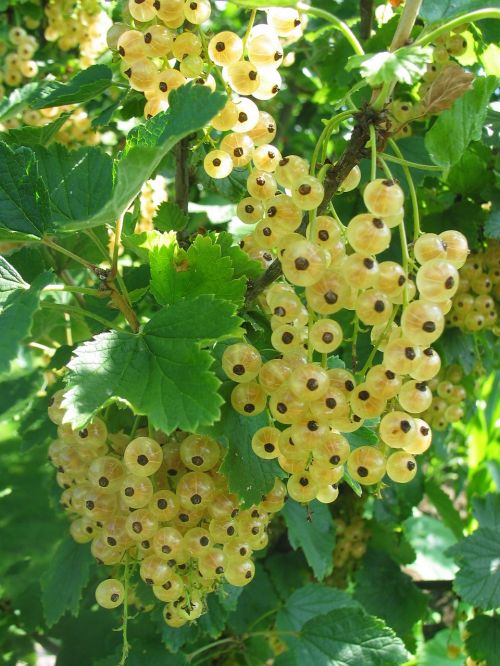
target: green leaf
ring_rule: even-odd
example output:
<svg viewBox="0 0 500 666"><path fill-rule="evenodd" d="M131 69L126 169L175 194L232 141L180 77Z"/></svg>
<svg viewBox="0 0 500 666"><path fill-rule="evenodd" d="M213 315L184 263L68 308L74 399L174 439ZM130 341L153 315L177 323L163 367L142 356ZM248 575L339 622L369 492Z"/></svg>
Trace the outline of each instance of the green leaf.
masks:
<svg viewBox="0 0 500 666"><path fill-rule="evenodd" d="M57 437L57 429L54 423L48 417L48 410L49 396L35 398L29 410L24 413L19 422L18 433L21 440L20 450L24 452L35 446L44 446Z"/></svg>
<svg viewBox="0 0 500 666"><path fill-rule="evenodd" d="M367 445L373 444L377 444L379 440L378 436L374 430L365 426L363 426L355 431L351 433L344 433L344 435L348 441L352 449Z"/></svg>
<svg viewBox="0 0 500 666"><path fill-rule="evenodd" d="M480 615L467 622L466 629L469 635L466 639L466 645L468 653L475 661L485 661L487 666L493 666L497 663L500 652L500 617L496 616Z"/></svg>
<svg viewBox="0 0 500 666"><path fill-rule="evenodd" d="M42 388L44 381L43 375L39 369L20 376L13 377L12 373L8 375L6 380L0 382L0 395L2 395L2 400L0 404L0 416L3 421L8 413L16 411L17 418L25 410L28 402L33 399L34 394Z"/></svg>
<svg viewBox="0 0 500 666"><path fill-rule="evenodd" d="M367 612L375 614L380 617L400 636L406 636L411 632L412 628L425 614L427 607L427 597L413 583L410 577L402 572L399 566L383 552L370 549L364 558L362 567L355 575L355 588L354 597L364 608ZM384 599L384 604L380 603L380 599Z"/></svg>
<svg viewBox="0 0 500 666"><path fill-rule="evenodd" d="M73 221L93 215L103 207L111 196L112 188L112 158L101 149L96 147L86 147L76 150L70 151L62 145L56 144L47 149L39 146L35 151L39 165L39 171L48 189L52 217L52 221L63 226Z"/></svg>
<svg viewBox="0 0 500 666"><path fill-rule="evenodd" d="M155 228L162 232L175 231L179 231L185 228L188 223L188 218L177 203L166 201L161 203L153 219L153 223Z"/></svg>
<svg viewBox="0 0 500 666"><path fill-rule="evenodd" d="M408 541L402 529L398 529L393 525L389 523L384 523L373 520L369 525L372 536L370 540L370 544L374 549L381 550L387 553L392 559L400 564L409 564L415 561L416 556L416 552Z"/></svg>
<svg viewBox="0 0 500 666"><path fill-rule="evenodd" d="M484 227L484 233L485 237L493 239L500 240L500 209L494 207L490 213Z"/></svg>
<svg viewBox="0 0 500 666"><path fill-rule="evenodd" d="M64 225L64 230L71 231L107 224L113 224L130 206L140 191L144 182L151 176L165 156L179 140L206 125L224 105L226 97L220 93L213 93L207 87L194 84L187 84L172 92L169 98L170 108L165 112L157 115L131 131L121 157L116 164L116 172L115 183L111 198L103 208L93 216Z"/></svg>
<svg viewBox="0 0 500 666"><path fill-rule="evenodd" d="M481 0L439 0L439 3L434 0L424 0L421 8L419 14L422 18L429 22L435 22L456 16L460 14L472 11L476 9L484 9L485 3Z"/></svg>
<svg viewBox="0 0 500 666"><path fill-rule="evenodd" d="M379 619L365 614L360 608L344 607L310 620L303 626L298 637L284 636L286 642L293 653L298 664L314 664L314 666L349 666L357 664L365 666L397 666L407 661L408 655L401 640Z"/></svg>
<svg viewBox="0 0 500 666"><path fill-rule="evenodd" d="M359 604L347 593L332 587L311 583L297 590L288 598L285 605L278 613L276 625L280 631L300 631L305 623L317 616L324 615L340 608L358 608Z"/></svg>
<svg viewBox="0 0 500 666"><path fill-rule="evenodd" d="M234 306L211 296L201 296L192 300L181 301L156 313L139 334L117 331L103 333L77 348L73 359L68 366L70 371L66 396L67 418L74 426L81 427L101 408L118 400L124 402L137 414L146 415L154 427L169 433L178 428L195 432L200 424L208 425L219 417L222 400L217 391L221 383L210 369L214 359L209 351L201 348L205 343L229 336L238 335L240 319L234 315Z"/></svg>
<svg viewBox="0 0 500 666"><path fill-rule="evenodd" d="M460 567L454 582L454 588L464 601L473 605L478 606L485 610L494 609L500 606L500 534L498 530L480 527L474 533L448 549L447 553L453 556Z"/></svg>
<svg viewBox="0 0 500 666"><path fill-rule="evenodd" d="M250 278L256 278L263 272L263 268L259 262L251 259L247 253L242 250L239 246L233 244L233 236L228 232L222 232L217 234L210 233L209 236L215 238L216 242L221 248L222 256L228 256L231 260L234 273L233 277L236 278L243 276Z"/></svg>
<svg viewBox="0 0 500 666"><path fill-rule="evenodd" d="M435 579L446 580L452 579L455 571L453 560L446 554L447 549L456 542L454 535L441 521L434 517L422 515L422 516L408 518L403 524L402 528L406 537L418 555L411 568L422 580L431 580Z"/></svg>
<svg viewBox="0 0 500 666"><path fill-rule="evenodd" d="M255 8L280 7L294 7L298 2L298 0L271 0L273 1L265 0L232 0L233 4L243 7L252 9Z"/></svg>
<svg viewBox="0 0 500 666"><path fill-rule="evenodd" d="M459 514L455 508L450 498L432 478L427 478L425 482L425 491L428 498L437 510L443 522L453 533L457 539L461 539L463 535L464 526Z"/></svg>
<svg viewBox="0 0 500 666"><path fill-rule="evenodd" d="M243 591L239 597L236 609L230 616L228 621L228 625L233 632L237 634L242 634L248 631L250 626L269 626L271 622L269 611L278 608L280 602L275 592L271 581L266 571L261 564L257 561L255 578L250 585L244 587Z"/></svg>
<svg viewBox="0 0 500 666"><path fill-rule="evenodd" d="M246 286L244 278L233 279L233 269L230 257L223 257L221 248L212 237L199 235L190 246L187 252L177 247L175 240L172 245L154 248L150 255L151 279L151 290L157 301L162 305L174 303L184 298L205 294L211 294L218 298L230 301L238 305L242 303Z"/></svg>
<svg viewBox="0 0 500 666"><path fill-rule="evenodd" d="M432 639L420 644L417 655L417 660L418 666L464 666L464 656L462 650L462 642L459 630L442 629ZM449 649L452 647L457 649L452 651Z"/></svg>
<svg viewBox="0 0 500 666"><path fill-rule="evenodd" d="M446 360L447 364L458 363L462 366L466 374L470 373L474 366L476 358L475 354L474 343L472 336L466 335L459 329L454 327L446 330L442 338L439 342L437 346L440 353Z"/></svg>
<svg viewBox="0 0 500 666"><path fill-rule="evenodd" d="M50 224L49 207L47 190L40 176L37 162L34 153L28 148L11 148L7 144L0 142L0 228L28 236L41 237Z"/></svg>
<svg viewBox="0 0 500 666"><path fill-rule="evenodd" d="M251 447L251 441L254 433L260 428L269 424L265 413L254 416L242 416L233 409L230 402L230 394L233 384L226 382L221 390L225 403L221 411L220 419L213 426L203 429L206 433L215 438L227 448L221 469L227 478L229 489L241 498L244 508L259 503L264 495L273 487L276 476L280 476L280 469L276 461L265 460L256 456Z"/></svg>
<svg viewBox="0 0 500 666"><path fill-rule="evenodd" d="M13 292L5 301L0 312L0 329L2 333L0 337L0 373L7 371L11 361L15 359L17 355L22 342L30 333L34 314L39 306L41 290L51 282L52 274L45 272L38 276L29 288Z"/></svg>
<svg viewBox="0 0 500 666"><path fill-rule="evenodd" d="M0 100L0 120L7 120L14 117L24 109L33 95L40 87L39 83L32 82L22 87L13 90L8 97L5 97Z"/></svg>
<svg viewBox="0 0 500 666"><path fill-rule="evenodd" d="M349 58L346 66L346 70L360 69L361 76L367 80L370 85L375 87L394 80L407 84L412 84L419 80L425 72L427 64L432 62L432 51L430 47L409 46L400 48L394 52L382 52L374 54L354 55Z"/></svg>
<svg viewBox="0 0 500 666"><path fill-rule="evenodd" d="M455 101L451 109L443 111L426 135L425 142L428 152L435 164L447 169L459 161L471 141L479 141L486 116L489 100L497 84L496 76L479 77L475 80L473 88Z"/></svg>
<svg viewBox="0 0 500 666"><path fill-rule="evenodd" d="M495 494L491 493L482 498L475 498L472 500L473 508L473 513L481 527L491 528L491 529L496 530L500 529L500 493Z"/></svg>
<svg viewBox="0 0 500 666"><path fill-rule="evenodd" d="M41 582L42 588L42 602L47 625L52 626L68 611L76 617L78 613L82 592L88 581L90 566L93 560L89 549L77 543L68 535L59 545Z"/></svg>
<svg viewBox="0 0 500 666"><path fill-rule="evenodd" d="M43 87L39 90L38 94L34 94L30 99L30 106L34 109L42 109L57 106L87 102L94 99L108 88L109 88L112 82L112 72L110 68L101 64L97 64L79 72L70 80L64 83L57 81L53 81L45 82Z"/></svg>
<svg viewBox="0 0 500 666"><path fill-rule="evenodd" d="M330 512L327 506L315 500L308 505L312 515L308 516L306 507L289 498L282 512L288 529L288 538L293 549L301 548L317 579L322 581L333 569L333 552L335 544L335 526Z"/></svg>
<svg viewBox="0 0 500 666"><path fill-rule="evenodd" d="M25 146L48 146L68 119L72 112L66 112L51 123L39 127L25 126L9 130L8 133L0 135L3 140L12 145L13 144Z"/></svg>
<svg viewBox="0 0 500 666"><path fill-rule="evenodd" d="M0 305L2 307L11 294L21 289L27 289L29 286L18 273L13 266L10 265L4 257L0 256Z"/></svg>

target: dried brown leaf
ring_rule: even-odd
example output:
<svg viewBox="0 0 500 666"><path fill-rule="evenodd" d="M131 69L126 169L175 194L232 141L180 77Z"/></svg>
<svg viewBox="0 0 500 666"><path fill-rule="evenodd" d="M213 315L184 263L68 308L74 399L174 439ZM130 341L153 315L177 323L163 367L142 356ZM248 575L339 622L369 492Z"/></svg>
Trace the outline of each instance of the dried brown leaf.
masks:
<svg viewBox="0 0 500 666"><path fill-rule="evenodd" d="M456 63L449 63L442 68L436 78L430 85L421 103L421 107L426 115L436 115L449 108L453 105L454 101L460 97L472 87L472 83L474 79L474 75L466 71Z"/></svg>

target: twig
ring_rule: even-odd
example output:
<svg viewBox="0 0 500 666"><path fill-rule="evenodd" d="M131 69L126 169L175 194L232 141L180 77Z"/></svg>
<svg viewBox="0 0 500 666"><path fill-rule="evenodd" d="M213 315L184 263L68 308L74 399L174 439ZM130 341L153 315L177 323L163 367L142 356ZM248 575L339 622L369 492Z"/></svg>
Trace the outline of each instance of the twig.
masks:
<svg viewBox="0 0 500 666"><path fill-rule="evenodd" d="M363 40L369 39L371 33L373 18L373 0L360 0L360 35Z"/></svg>
<svg viewBox="0 0 500 666"><path fill-rule="evenodd" d="M175 201L182 211L187 214L188 210L189 196L189 176L188 153L189 139L183 138L177 144L175 148L176 171L175 172ZM186 243L187 235L186 230L182 230L177 233L177 239L180 246Z"/></svg>
<svg viewBox="0 0 500 666"><path fill-rule="evenodd" d="M406 0L406 2L394 36L389 49L390 51L394 51L408 42L413 28L422 4L422 0Z"/></svg>

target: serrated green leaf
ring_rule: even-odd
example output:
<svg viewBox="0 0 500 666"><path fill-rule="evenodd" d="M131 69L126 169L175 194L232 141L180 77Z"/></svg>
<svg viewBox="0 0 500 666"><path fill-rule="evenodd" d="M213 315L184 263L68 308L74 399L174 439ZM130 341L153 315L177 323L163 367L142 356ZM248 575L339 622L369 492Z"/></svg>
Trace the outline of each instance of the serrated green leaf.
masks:
<svg viewBox="0 0 500 666"><path fill-rule="evenodd" d="M48 196L47 189L40 176L37 162L33 151L28 148L12 148L0 141L0 228L28 236L41 237L48 227L50 222Z"/></svg>
<svg viewBox="0 0 500 666"><path fill-rule="evenodd" d="M419 14L422 18L429 22L436 22L446 18L450 18L476 9L484 9L485 3L481 0L439 0L439 3L434 0L424 0L421 8Z"/></svg>
<svg viewBox="0 0 500 666"><path fill-rule="evenodd" d="M276 625L280 631L300 631L305 623L317 616L324 615L338 609L347 607L358 608L359 604L350 594L332 587L311 583L297 590L286 600L286 604L278 613Z"/></svg>
<svg viewBox="0 0 500 666"><path fill-rule="evenodd" d="M238 305L242 303L246 286L244 278L233 279L233 270L230 257L222 257L221 247L211 237L199 235L186 251L180 249L173 245L154 248L150 255L151 281L151 291L158 302L162 305L172 304L184 298L205 294L211 294L218 298L230 301Z"/></svg>
<svg viewBox="0 0 500 666"><path fill-rule="evenodd" d="M460 636L460 632L456 629L444 629L440 631L431 639L422 643L419 647L417 655L417 660L418 666L463 666L464 662L464 656L462 650L462 641ZM450 651L450 646L458 649Z"/></svg>
<svg viewBox="0 0 500 666"><path fill-rule="evenodd" d="M7 133L0 135L0 138L10 144L34 147L35 146L48 146L68 119L72 112L66 112L51 123L39 127L35 126L24 126L12 129Z"/></svg>
<svg viewBox="0 0 500 666"><path fill-rule="evenodd" d="M383 523L373 520L370 524L370 529L372 536L370 540L370 545L375 549L382 550L388 554L392 559L400 564L409 564L415 561L416 556L416 552L408 541L403 531L398 529L389 523Z"/></svg>
<svg viewBox="0 0 500 666"><path fill-rule="evenodd" d="M29 286L18 273L13 266L10 265L4 257L0 256L0 306L2 306L11 294L21 289L27 289Z"/></svg>
<svg viewBox="0 0 500 666"><path fill-rule="evenodd" d="M430 47L409 46L400 48L393 52L386 51L374 54L355 55L350 57L346 66L347 70L359 69L362 77L366 79L371 86L378 86L394 80L407 84L412 84L419 80L425 72L427 64L432 62L432 51Z"/></svg>
<svg viewBox="0 0 500 666"><path fill-rule="evenodd" d="M344 607L310 620L303 626L297 637L285 635L284 639L293 653L298 664L314 664L314 666L350 666L356 664L367 666L397 666L407 661L408 655L401 640L379 619L366 614L359 608Z"/></svg>
<svg viewBox="0 0 500 666"><path fill-rule="evenodd" d="M354 597L364 608L369 613L375 614L382 619L400 636L408 635L411 631L413 626L423 617L427 608L427 597L414 584L409 576L403 573L398 565L383 552L370 549L364 557L362 567L355 575L355 588ZM379 603L383 597L384 603Z"/></svg>
<svg viewBox="0 0 500 666"><path fill-rule="evenodd" d="M108 88L109 88L112 82L112 72L110 68L101 64L95 64L77 73L72 79L65 83L57 81L53 81L45 82L44 86L35 94L30 97L30 106L34 109L41 109L63 105L81 103L94 99Z"/></svg>
<svg viewBox="0 0 500 666"><path fill-rule="evenodd" d="M365 426L363 426L355 431L351 433L344 433L344 437L347 439L352 449L362 446L374 444L378 443L379 439L377 435L374 430Z"/></svg>
<svg viewBox="0 0 500 666"><path fill-rule="evenodd" d="M22 414L28 403L36 392L42 388L44 382L43 373L38 369L34 371L15 378L8 374L8 380L0 382L0 394L2 397L0 404L0 419L5 419L7 414L16 410L17 415Z"/></svg>
<svg viewBox="0 0 500 666"><path fill-rule="evenodd" d="M42 602L47 625L52 626L68 611L75 617L78 613L82 592L88 581L90 566L93 560L89 550L76 542L68 535L59 545L41 582L42 588Z"/></svg>
<svg viewBox="0 0 500 666"><path fill-rule="evenodd" d="M222 256L228 256L231 260L234 273L233 277L238 278L244 276L248 278L257 278L263 271L261 264L257 261L250 258L248 254L242 250L239 246L233 244L233 236L228 232L215 233L209 234L221 248Z"/></svg>
<svg viewBox="0 0 500 666"><path fill-rule="evenodd" d="M38 276L29 288L13 292L3 304L0 314L0 373L7 371L12 360L16 357L22 342L30 333L34 314L39 306L41 290L51 282L52 274L45 272Z"/></svg>
<svg viewBox="0 0 500 666"><path fill-rule="evenodd" d="M466 645L468 654L476 661L485 661L487 666L493 666L497 663L500 652L500 617L496 616L480 615L467 622L466 628L468 635L466 639Z"/></svg>
<svg viewBox="0 0 500 666"><path fill-rule="evenodd" d="M196 431L200 424L209 425L219 417L222 400L217 391L221 383L210 369L214 359L209 351L202 348L207 342L238 334L240 321L232 305L209 296L201 296L191 300L181 301L155 314L140 334L118 331L105 332L77 348L73 359L68 366L70 370L66 395L67 420L75 426L83 426L101 408L118 400L125 402L138 414L146 415L152 426L167 432L180 428L189 431Z"/></svg>
<svg viewBox="0 0 500 666"><path fill-rule="evenodd" d="M248 631L249 626L269 626L272 621L269 611L273 609L277 609L280 603L268 574L261 563L256 562L256 570L255 577L250 585L245 586L238 600L236 611L229 616L228 625L233 632L237 634L242 634Z"/></svg>
<svg viewBox="0 0 500 666"><path fill-rule="evenodd" d="M21 441L20 446L21 451L27 451L34 446L44 446L57 437L57 428L53 422L48 418L48 411L49 396L35 398L30 408L21 418L19 422L18 433Z"/></svg>
<svg viewBox="0 0 500 666"><path fill-rule="evenodd" d="M486 116L489 100L497 84L496 76L478 77L474 82L473 88L455 101L451 109L443 111L426 135L425 140L426 147L434 163L446 169L458 162L471 141L479 141Z"/></svg>
<svg viewBox="0 0 500 666"><path fill-rule="evenodd" d="M68 223L93 215L103 207L111 196L113 182L112 173L112 158L101 149L96 147L86 147L71 151L62 145L56 144L48 148L39 147L34 150L38 160L39 172L47 187L50 202L52 222L63 226Z"/></svg>
<svg viewBox="0 0 500 666"><path fill-rule="evenodd" d="M161 203L153 219L153 224L155 228L162 232L175 231L179 231L185 228L188 222L188 217L175 202L166 201Z"/></svg>
<svg viewBox="0 0 500 666"><path fill-rule="evenodd" d="M436 346L442 357L446 359L447 364L458 363L462 366L467 375L472 371L476 359L473 339L471 335L466 335L459 329L454 327L446 330L439 342Z"/></svg>
<svg viewBox="0 0 500 666"><path fill-rule="evenodd" d="M487 220L484 226L484 233L485 237L493 239L500 240L500 210L497 208L493 208L489 215Z"/></svg>
<svg viewBox="0 0 500 666"><path fill-rule="evenodd" d="M459 570L456 575L454 583L454 588L464 601L473 605L478 606L485 610L500 608L500 533L496 530L481 527L473 533L447 550L447 554L452 555L459 566Z"/></svg>
<svg viewBox="0 0 500 666"><path fill-rule="evenodd" d="M461 539L463 535L464 526L459 514L448 495L442 489L432 478L427 478L425 482L425 491L428 498L437 510L443 522L453 533L457 539Z"/></svg>
<svg viewBox="0 0 500 666"><path fill-rule="evenodd" d="M73 231L108 224L113 224L130 206L140 191L144 182L151 176L165 156L179 140L206 125L224 105L226 97L220 93L211 92L207 87L194 84L187 84L173 91L169 98L170 106L168 110L155 116L130 132L123 153L116 165L115 183L112 195L104 207L93 216L64 225L64 231Z"/></svg>
<svg viewBox="0 0 500 666"><path fill-rule="evenodd" d="M309 516L305 506L300 504L293 500L288 499L282 512L288 529L288 538L293 549L302 548L303 552L317 579L322 581L333 569L333 552L335 545L335 526L330 512L327 506L315 500L308 505L312 515Z"/></svg>
<svg viewBox="0 0 500 666"><path fill-rule="evenodd" d="M241 498L244 508L259 503L264 495L273 487L276 476L280 476L280 468L275 461L264 460L256 456L251 447L251 441L254 434L259 428L268 425L268 419L264 413L256 416L242 416L233 409L230 403L230 392L233 386L230 382L226 382L221 391L225 401L220 418L212 427L203 429L206 433L220 441L227 449L221 468L227 478L229 489Z"/></svg>
<svg viewBox="0 0 500 666"><path fill-rule="evenodd" d="M473 513L477 520L480 527L495 529L493 530L500 529L500 493L495 494L491 493L481 498L475 498L472 500L473 508Z"/></svg>

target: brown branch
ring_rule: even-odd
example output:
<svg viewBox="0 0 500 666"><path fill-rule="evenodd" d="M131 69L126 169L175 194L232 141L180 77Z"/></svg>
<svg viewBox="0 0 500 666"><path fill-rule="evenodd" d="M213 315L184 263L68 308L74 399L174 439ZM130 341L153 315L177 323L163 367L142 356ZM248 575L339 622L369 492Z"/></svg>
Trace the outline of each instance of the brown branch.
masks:
<svg viewBox="0 0 500 666"><path fill-rule="evenodd" d="M184 138L178 142L175 148L176 171L175 174L175 201L182 211L187 214L188 210L189 196L189 168L188 159L189 153L188 149L189 143L189 138ZM180 246L185 245L187 238L186 230L182 230L177 233L177 239Z"/></svg>
<svg viewBox="0 0 500 666"><path fill-rule="evenodd" d="M365 40L369 38L371 34L373 18L373 0L360 0L360 35L363 40Z"/></svg>
<svg viewBox="0 0 500 666"><path fill-rule="evenodd" d="M365 146L369 138L369 124L380 124L383 117L368 106L354 116L356 121L349 143L339 159L328 171L324 182L325 192L323 201L318 210L318 214L324 214L332 198L338 190L340 186L354 166L365 156L366 151ZM256 281L249 281L245 301L247 307L259 294L282 274L280 259L276 259ZM307 227L308 215L305 215L297 232L304 235Z"/></svg>

